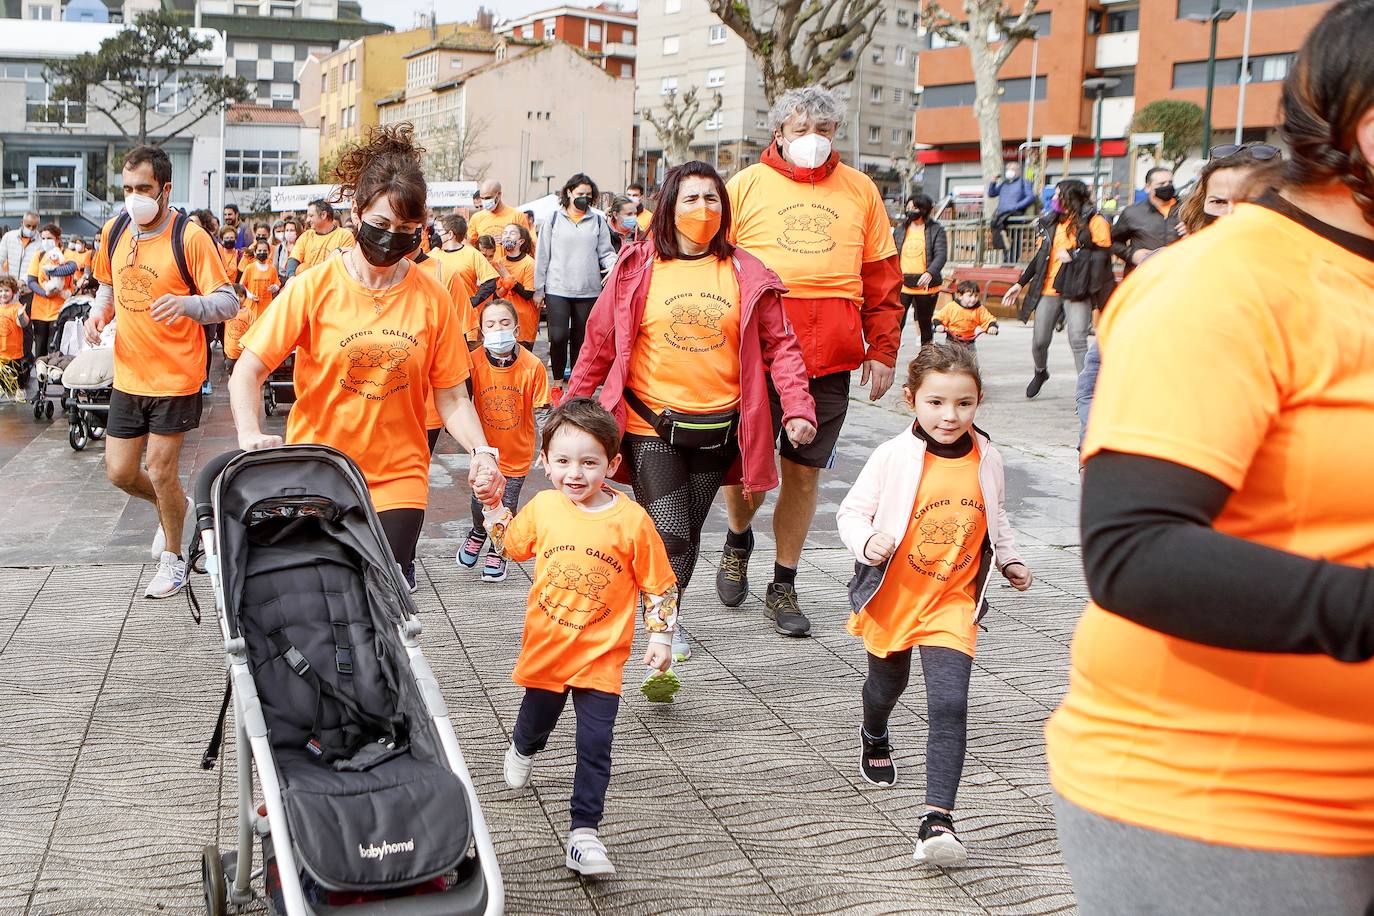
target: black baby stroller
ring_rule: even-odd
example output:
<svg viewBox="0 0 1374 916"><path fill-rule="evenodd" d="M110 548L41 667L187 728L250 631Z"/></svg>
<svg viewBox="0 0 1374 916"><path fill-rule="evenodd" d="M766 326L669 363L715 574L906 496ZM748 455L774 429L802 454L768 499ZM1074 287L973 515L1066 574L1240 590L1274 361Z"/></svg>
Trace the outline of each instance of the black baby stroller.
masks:
<svg viewBox="0 0 1374 916"><path fill-rule="evenodd" d="M65 400L67 392L62 386L63 373L72 360L85 349L84 324L92 304L91 298L83 294L70 297L60 311L53 327L50 352L39 356L34 365L33 374L36 384L31 402L34 419L52 419L55 413L54 397Z"/></svg>
<svg viewBox="0 0 1374 916"><path fill-rule="evenodd" d="M225 854L207 845L202 860L206 909L213 915L252 901L251 879L262 874L271 910L280 916L373 913L425 916L503 913L503 886L486 824L437 682L417 643L421 628L399 567L393 560L361 473L344 454L323 446L300 445L220 456L203 470L196 484L197 552L203 551L224 640L233 708L239 796L237 850ZM263 867L252 870L254 835L263 839ZM252 799L255 768L265 806L259 810ZM204 765L213 767L213 741Z"/></svg>
<svg viewBox="0 0 1374 916"><path fill-rule="evenodd" d="M270 417L275 414L279 405L295 403L296 398L294 383L294 366L295 356L294 351L275 369L271 373L263 385L262 394L265 414Z"/></svg>

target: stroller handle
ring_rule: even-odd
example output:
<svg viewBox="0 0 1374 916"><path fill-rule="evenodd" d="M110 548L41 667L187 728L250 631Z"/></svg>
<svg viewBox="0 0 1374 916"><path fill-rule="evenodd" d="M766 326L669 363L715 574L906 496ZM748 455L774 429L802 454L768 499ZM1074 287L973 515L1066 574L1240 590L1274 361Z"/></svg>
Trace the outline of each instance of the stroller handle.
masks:
<svg viewBox="0 0 1374 916"><path fill-rule="evenodd" d="M211 497L211 489L214 482L228 464L235 458L242 454L242 450L235 449L221 454L213 458L202 468L197 476L195 491L195 504L196 530L201 533L213 527L213 509Z"/></svg>

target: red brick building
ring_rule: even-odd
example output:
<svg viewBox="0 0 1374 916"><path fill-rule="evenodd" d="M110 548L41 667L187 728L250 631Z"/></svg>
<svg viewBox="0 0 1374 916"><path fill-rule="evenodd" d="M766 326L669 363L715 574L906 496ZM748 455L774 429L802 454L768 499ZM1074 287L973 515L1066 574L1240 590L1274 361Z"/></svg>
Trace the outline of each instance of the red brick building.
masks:
<svg viewBox="0 0 1374 916"><path fill-rule="evenodd" d="M494 30L497 34L519 39L539 41L559 39L598 59L602 67L613 76L631 79L635 78L637 19L635 11L625 11L610 2L594 7L561 6L509 20L498 25Z"/></svg>

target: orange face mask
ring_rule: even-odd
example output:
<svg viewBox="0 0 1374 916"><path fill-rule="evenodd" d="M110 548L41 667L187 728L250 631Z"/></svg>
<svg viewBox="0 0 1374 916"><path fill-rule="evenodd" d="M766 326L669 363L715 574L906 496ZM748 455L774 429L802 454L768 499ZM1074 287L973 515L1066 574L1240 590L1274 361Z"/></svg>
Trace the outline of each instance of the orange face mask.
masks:
<svg viewBox="0 0 1374 916"><path fill-rule="evenodd" d="M709 243L716 235L720 228L723 214L704 205L692 211L674 216L677 231L694 243L702 245Z"/></svg>

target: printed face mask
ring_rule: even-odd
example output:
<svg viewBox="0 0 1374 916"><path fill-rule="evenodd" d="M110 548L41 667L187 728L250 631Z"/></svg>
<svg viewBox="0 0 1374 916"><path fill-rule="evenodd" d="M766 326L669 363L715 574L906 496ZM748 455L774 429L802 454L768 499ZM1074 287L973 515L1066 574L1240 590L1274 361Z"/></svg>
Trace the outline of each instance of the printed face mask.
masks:
<svg viewBox="0 0 1374 916"><path fill-rule="evenodd" d="M511 239L503 239L502 244L505 251L513 253L519 249L520 245L519 240Z"/></svg>
<svg viewBox="0 0 1374 916"><path fill-rule="evenodd" d="M825 163L830 156L832 149L832 144L829 138L819 134L810 133L799 137L787 144L787 150L789 157L794 164L803 168L816 168Z"/></svg>
<svg viewBox="0 0 1374 916"><path fill-rule="evenodd" d="M720 228L722 220L722 212L710 209L704 205L688 213L675 215L675 225L679 233L696 244L703 245L709 243L716 235Z"/></svg>
<svg viewBox="0 0 1374 916"><path fill-rule="evenodd" d="M484 348L495 354L502 354L510 352L516 346L516 337L513 329L493 329L483 331L483 340Z"/></svg>
<svg viewBox="0 0 1374 916"><path fill-rule="evenodd" d="M401 233L384 230L364 221L359 227L357 236L362 255L369 263L377 267L389 267L397 263L420 244L421 231L417 230L411 233Z"/></svg>

